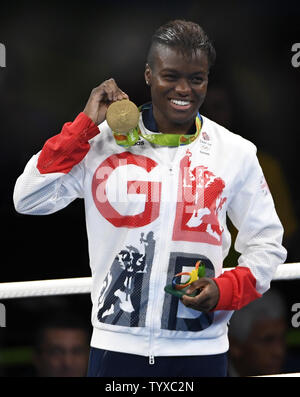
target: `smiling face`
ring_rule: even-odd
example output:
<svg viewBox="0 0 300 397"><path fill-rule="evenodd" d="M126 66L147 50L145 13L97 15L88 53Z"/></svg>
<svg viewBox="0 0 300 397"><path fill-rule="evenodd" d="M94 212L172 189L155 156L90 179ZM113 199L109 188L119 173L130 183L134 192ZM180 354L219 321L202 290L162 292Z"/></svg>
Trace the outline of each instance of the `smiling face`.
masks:
<svg viewBox="0 0 300 397"><path fill-rule="evenodd" d="M190 128L194 122L199 109L204 101L206 94L208 81L209 67L207 56L201 49L189 57L186 56L177 49L163 45L158 45L154 51L152 68L147 63L145 71L145 78L147 83L151 88L151 93L154 117L160 132L167 133L186 133Z"/></svg>

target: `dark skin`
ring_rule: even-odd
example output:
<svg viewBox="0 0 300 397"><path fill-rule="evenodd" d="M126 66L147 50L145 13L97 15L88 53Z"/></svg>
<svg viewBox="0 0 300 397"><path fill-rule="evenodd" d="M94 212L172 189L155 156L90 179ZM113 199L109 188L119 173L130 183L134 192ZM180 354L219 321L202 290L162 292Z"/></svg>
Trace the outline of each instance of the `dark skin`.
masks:
<svg viewBox="0 0 300 397"><path fill-rule="evenodd" d="M121 90L117 85L114 79L112 78L105 81L95 88L92 91L83 112L97 125L101 124L105 120L106 116L106 111L110 104L116 101L124 99L129 99L128 95Z"/></svg>
<svg viewBox="0 0 300 397"><path fill-rule="evenodd" d="M286 338L287 324L285 318L279 318L275 319L266 317L265 319L261 319L254 323L247 339L243 342L236 340L231 337L230 342L230 355L234 366L240 376L253 376L271 374L277 374L281 372L283 366L286 353Z"/></svg>
<svg viewBox="0 0 300 397"><path fill-rule="evenodd" d="M146 63L145 76L146 83L150 86L154 117L160 132L165 133L186 133L194 123L199 109L204 101L207 89L209 68L206 54L200 50L188 57L175 48L168 47L163 45L158 45L155 48L152 58L152 67ZM182 106L176 105L173 100L185 101L188 105Z"/></svg>
<svg viewBox="0 0 300 397"><path fill-rule="evenodd" d="M89 355L89 338L85 331L81 329L65 328L54 328L56 327L45 330L42 342L34 356L34 362L38 376L45 377L82 377L86 375Z"/></svg>
<svg viewBox="0 0 300 397"><path fill-rule="evenodd" d="M151 66L147 63L144 74L147 86L150 86L154 117L159 131L163 133L187 133L195 121L199 109L203 103L206 95L208 82L209 66L207 55L202 50L198 50L189 57L183 54L177 49L158 44L153 52ZM97 125L104 121L108 106L115 101L129 98L127 94L118 87L114 79L110 79L105 81L93 90L84 110L85 114ZM211 310L216 306L219 299L219 290L216 284L212 279L204 277L192 283L186 293L191 293L197 289L198 293L195 297L184 296L180 299L184 305L193 309L206 312Z"/></svg>
<svg viewBox="0 0 300 397"><path fill-rule="evenodd" d="M190 294L197 290L198 294L194 297L190 297L184 294L181 299L182 303L187 307L200 311L204 312L208 312L214 309L218 302L219 298L219 290L215 281L207 277L203 277L193 282L189 287L186 294Z"/></svg>

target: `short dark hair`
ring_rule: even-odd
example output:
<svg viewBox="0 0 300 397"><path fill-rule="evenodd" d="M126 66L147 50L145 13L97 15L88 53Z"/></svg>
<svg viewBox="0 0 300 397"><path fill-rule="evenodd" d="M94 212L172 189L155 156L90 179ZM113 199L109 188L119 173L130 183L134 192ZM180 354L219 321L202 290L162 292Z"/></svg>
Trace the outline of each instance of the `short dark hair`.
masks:
<svg viewBox="0 0 300 397"><path fill-rule="evenodd" d="M214 64L216 56L216 51L211 41L201 26L196 23L190 21L180 20L176 20L170 21L158 28L153 35L147 57L147 62L151 68L153 67L154 61L153 56L155 48L159 45L163 45L175 48L182 52L186 56L190 57L198 50L204 51L207 56L208 62L210 67Z"/></svg>

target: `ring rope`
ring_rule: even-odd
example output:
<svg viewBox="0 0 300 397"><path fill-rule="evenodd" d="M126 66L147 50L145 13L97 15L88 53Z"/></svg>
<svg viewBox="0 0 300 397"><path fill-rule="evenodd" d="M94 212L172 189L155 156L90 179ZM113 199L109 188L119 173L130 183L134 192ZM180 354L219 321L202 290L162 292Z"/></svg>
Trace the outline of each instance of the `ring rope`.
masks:
<svg viewBox="0 0 300 397"><path fill-rule="evenodd" d="M300 377L300 373L282 373L284 374L265 375L255 376L256 377L260 377L258 378L263 377Z"/></svg>
<svg viewBox="0 0 300 397"><path fill-rule="evenodd" d="M31 297L46 296L57 295L76 294L89 293L91 290L91 286L92 282L91 277L84 277L82 278L56 279L16 282L0 283L0 299L19 298Z"/></svg>
<svg viewBox="0 0 300 397"><path fill-rule="evenodd" d="M82 277L80 278L54 279L44 280L0 283L0 299L19 298L45 296L57 295L78 294L90 293L92 285L92 277ZM278 266L272 281L283 280L300 279L300 263L286 263ZM228 271L234 268L224 268L223 271Z"/></svg>

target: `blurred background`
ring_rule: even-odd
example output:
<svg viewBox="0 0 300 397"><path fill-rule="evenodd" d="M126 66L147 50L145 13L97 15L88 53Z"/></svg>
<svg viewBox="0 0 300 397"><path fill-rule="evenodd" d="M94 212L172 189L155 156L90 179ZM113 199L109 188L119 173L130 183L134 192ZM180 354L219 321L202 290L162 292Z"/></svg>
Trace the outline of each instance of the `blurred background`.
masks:
<svg viewBox="0 0 300 397"><path fill-rule="evenodd" d="M288 262L300 262L299 231L300 212L298 166L300 84L300 68L292 65L292 45L300 42L300 4L295 1L221 1L208 0L166 1L95 1L83 2L8 2L0 5L0 42L6 47L6 67L0 67L0 106L1 154L0 158L1 180L0 208L2 224L0 282L21 281L90 276L83 202L78 199L64 210L50 216L36 217L17 214L14 209L12 199L14 184L30 157L41 149L46 140L59 132L66 121L72 121L83 109L92 89L111 76L138 106L150 99L143 75L146 55L152 34L156 28L169 20L177 18L191 20L200 24L212 39L217 53L216 65L211 72L207 99L200 112L253 142L258 148L258 155L275 202L278 213L285 228L285 246L288 250ZM65 296L2 300L6 308L6 327L0 328L0 376L39 376L36 363L36 333L45 317L49 320L61 311L76 314L89 328L91 303L88 295ZM300 371L300 329L292 326L292 305L300 300L300 280L271 283L283 297L285 307L284 358L281 371ZM232 248L225 266L235 266L237 255Z"/></svg>

